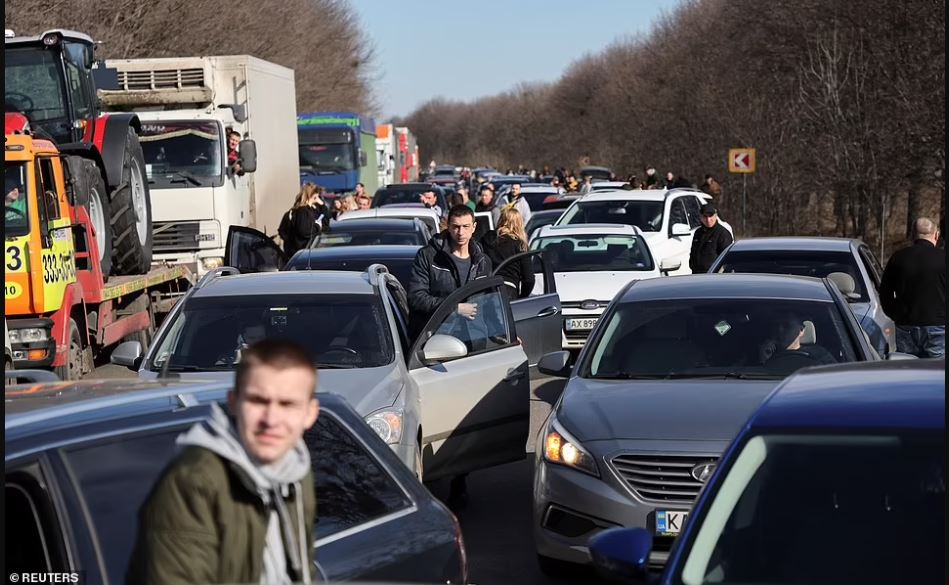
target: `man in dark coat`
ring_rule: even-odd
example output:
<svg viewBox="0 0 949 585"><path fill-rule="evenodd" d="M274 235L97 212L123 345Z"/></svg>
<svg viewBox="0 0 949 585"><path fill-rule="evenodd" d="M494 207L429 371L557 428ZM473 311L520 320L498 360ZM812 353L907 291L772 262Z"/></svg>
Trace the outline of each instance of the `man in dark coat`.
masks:
<svg viewBox="0 0 949 585"><path fill-rule="evenodd" d="M721 252L733 242L732 234L718 221L717 207L710 203L706 203L700 208L702 226L697 229L693 237L689 263L690 270L695 274L707 272Z"/></svg>

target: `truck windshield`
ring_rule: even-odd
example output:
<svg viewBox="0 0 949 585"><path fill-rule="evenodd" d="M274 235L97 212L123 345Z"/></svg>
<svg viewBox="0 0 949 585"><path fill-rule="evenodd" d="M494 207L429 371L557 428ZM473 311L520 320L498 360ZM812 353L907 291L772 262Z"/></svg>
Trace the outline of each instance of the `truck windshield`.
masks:
<svg viewBox="0 0 949 585"><path fill-rule="evenodd" d="M159 188L189 188L207 186L219 186L224 170L222 162L223 138L218 124L212 121L155 121L143 123L140 138L143 150L149 182Z"/></svg>
<svg viewBox="0 0 949 585"><path fill-rule="evenodd" d="M7 237L25 235L29 232L28 211L28 199L26 189L26 163L12 163L8 162L4 164L5 170L5 233Z"/></svg>
<svg viewBox="0 0 949 585"><path fill-rule="evenodd" d="M41 127L58 140L69 141L71 130L67 117L62 70L58 52L44 49L37 46L5 49L5 110L24 113L33 124Z"/></svg>
<svg viewBox="0 0 949 585"><path fill-rule="evenodd" d="M311 130L300 130L299 137L299 162L301 170L317 172L336 173L356 169L356 147L352 131L348 129L325 129Z"/></svg>

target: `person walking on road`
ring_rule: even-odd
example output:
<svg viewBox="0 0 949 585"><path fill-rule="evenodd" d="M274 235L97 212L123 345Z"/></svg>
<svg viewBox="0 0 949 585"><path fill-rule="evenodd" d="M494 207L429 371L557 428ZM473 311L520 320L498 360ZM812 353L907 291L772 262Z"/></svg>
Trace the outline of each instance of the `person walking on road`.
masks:
<svg viewBox="0 0 949 585"><path fill-rule="evenodd" d="M895 322L897 351L923 357L941 358L945 357L946 295L946 259L945 250L936 246L940 235L935 223L931 219L923 217L915 221L913 244L894 253L885 267L880 289L882 308Z"/></svg>
<svg viewBox="0 0 949 585"><path fill-rule="evenodd" d="M316 501L309 449L301 437L318 419L319 404L315 396L317 376L310 353L293 342L267 338L245 350L235 372L234 387L228 394L229 415L214 403L209 418L197 424L176 439L182 450L165 470L142 508L137 542L127 577L130 583L173 585L196 583L265 583L270 584L313 583L316 572L313 556Z"/></svg>
<svg viewBox="0 0 949 585"><path fill-rule="evenodd" d="M525 229L525 223L519 211L514 208L506 208L501 213L498 225L495 231L488 232L481 241L482 246L496 268L509 258L517 254L527 251L528 247L528 239ZM509 300L528 297L534 289L535 279L530 258L523 256L520 260L512 262L502 268L497 274L504 279Z"/></svg>
<svg viewBox="0 0 949 585"><path fill-rule="evenodd" d="M689 266L693 274L706 273L721 252L733 242L732 234L718 221L718 210L712 203L706 203L700 209L702 226L694 232L689 261Z"/></svg>

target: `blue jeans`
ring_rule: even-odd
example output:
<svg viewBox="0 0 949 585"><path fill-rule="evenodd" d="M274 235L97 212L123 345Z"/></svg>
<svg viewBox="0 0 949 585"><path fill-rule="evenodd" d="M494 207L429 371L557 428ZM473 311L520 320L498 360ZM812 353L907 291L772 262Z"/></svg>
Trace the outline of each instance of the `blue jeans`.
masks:
<svg viewBox="0 0 949 585"><path fill-rule="evenodd" d="M915 355L921 358L945 358L945 326L896 326L896 337L897 351Z"/></svg>

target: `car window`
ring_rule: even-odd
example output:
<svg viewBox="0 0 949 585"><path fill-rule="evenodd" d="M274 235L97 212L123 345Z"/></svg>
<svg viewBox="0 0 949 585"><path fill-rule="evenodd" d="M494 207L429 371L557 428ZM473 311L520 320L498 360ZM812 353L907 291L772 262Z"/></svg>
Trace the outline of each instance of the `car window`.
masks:
<svg viewBox="0 0 949 585"><path fill-rule="evenodd" d="M867 271L875 288L879 289L882 279L883 269L873 252L866 246L859 246L859 252Z"/></svg>
<svg viewBox="0 0 949 585"><path fill-rule="evenodd" d="M943 436L942 432L905 435L818 435L810 434L754 436L745 443L702 518L688 520L699 522L694 541L682 544L686 559L674 582L690 585L705 583L737 584L834 583L938 583L944 576L945 545L945 496Z"/></svg>
<svg viewBox="0 0 949 585"><path fill-rule="evenodd" d="M759 299L677 299L665 301L631 302L619 304L593 343L594 347L581 370L584 377L616 379L740 375L755 377L782 378L803 367L857 360L857 350L836 305L831 302Z"/></svg>
<svg viewBox="0 0 949 585"><path fill-rule="evenodd" d="M596 223L605 223L635 225L645 232L655 232L661 229L663 217L663 201L638 201L616 200L614 201L579 201L565 211L561 219L556 222L558 225Z"/></svg>
<svg viewBox="0 0 949 585"><path fill-rule="evenodd" d="M139 511L164 469L177 453L175 439L194 422L189 422L169 428L135 435L121 435L99 443L66 450L65 458L76 480L80 492L85 503L103 555L110 583L124 583L137 535Z"/></svg>
<svg viewBox="0 0 949 585"><path fill-rule="evenodd" d="M858 268L855 257L849 252L799 251L765 250L759 251L735 251L731 250L725 253L718 266L718 273L759 273L782 274L823 278L832 273L839 272L845 273L853 279L855 287L854 293L860 296L854 301L865 302L869 300L862 275Z"/></svg>
<svg viewBox="0 0 949 585"><path fill-rule="evenodd" d="M171 356L168 371L207 371L232 369L240 359L240 352L254 342L269 337L283 337L298 342L310 351L319 367L342 368L365 368L386 365L394 361L394 350L381 300L372 294L344 295L322 294L288 294L277 297L269 295L230 296L191 298L180 312L173 317L175 321L160 342L151 365L152 371L160 371L166 359Z"/></svg>
<svg viewBox="0 0 949 585"><path fill-rule="evenodd" d="M689 221L683 201L683 197L679 197L672 200L670 207L670 215L669 222L670 226L677 224L684 224L689 225Z"/></svg>
<svg viewBox="0 0 949 585"><path fill-rule="evenodd" d="M373 454L330 412L324 410L319 417L316 424L304 434L304 440L310 449L316 492L318 510L315 537L320 539L410 507L412 503L408 496ZM388 448L380 443L378 448Z"/></svg>
<svg viewBox="0 0 949 585"><path fill-rule="evenodd" d="M696 196L684 196L680 198L684 203L688 217L688 221L690 228L694 229L701 226L700 214L701 203Z"/></svg>
<svg viewBox="0 0 949 585"><path fill-rule="evenodd" d="M397 204L416 204L421 202L420 198L424 190L416 189L405 189L385 188L376 191L372 201L371 208L380 207ZM431 190L435 193L438 206L444 211L446 210L446 199L443 189L434 186Z"/></svg>
<svg viewBox="0 0 949 585"><path fill-rule="evenodd" d="M653 269L653 261L642 237L633 235L577 235L538 237L531 244L531 250L541 249L545 251L545 256L553 272L625 271L649 271Z"/></svg>
<svg viewBox="0 0 949 585"><path fill-rule="evenodd" d="M470 319L453 310L437 326L435 333L456 337L464 343L469 355L492 351L510 345L514 339L513 326L508 322L505 303L498 288L493 288L486 291L482 290L459 301L459 303L472 304L476 306L476 315Z"/></svg>
<svg viewBox="0 0 949 585"><path fill-rule="evenodd" d="M5 565L7 574L20 573L43 573L66 570L66 565L60 530L47 489L48 484L36 463L8 470L5 474L5 523L7 537L5 541Z"/></svg>

